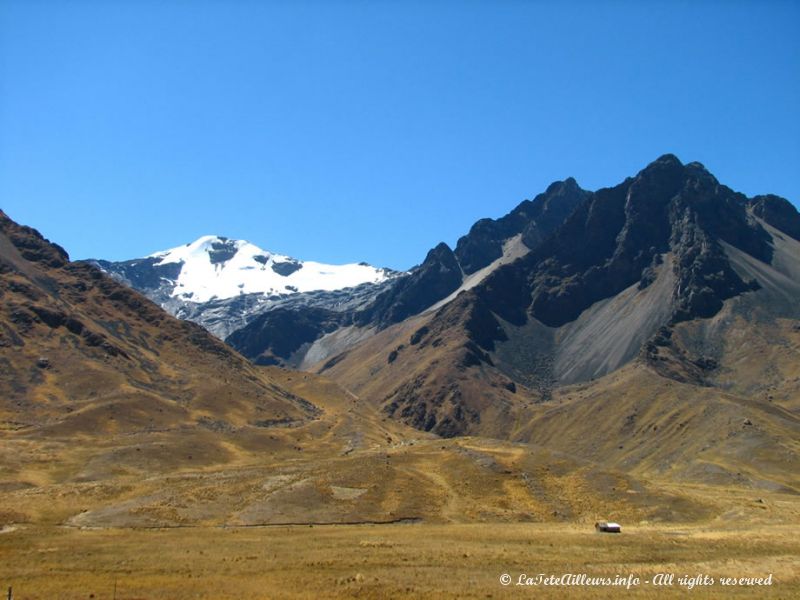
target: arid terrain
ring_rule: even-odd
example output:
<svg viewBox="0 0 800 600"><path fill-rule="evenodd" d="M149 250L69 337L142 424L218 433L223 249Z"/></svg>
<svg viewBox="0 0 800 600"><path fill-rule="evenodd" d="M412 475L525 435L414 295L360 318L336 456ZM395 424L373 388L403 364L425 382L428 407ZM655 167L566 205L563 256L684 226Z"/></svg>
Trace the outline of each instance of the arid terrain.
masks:
<svg viewBox="0 0 800 600"><path fill-rule="evenodd" d="M703 526L685 524L632 526L621 536L598 536L582 525L496 523L492 524L424 524L244 527L239 529L202 527L150 530L110 529L84 530L32 527L2 535L3 583L14 583L15 598L112 598L125 599L234 598L568 598L796 598L800 592L796 561L800 548L795 527L763 525L741 529L733 523ZM520 575L539 575L586 574L591 577L638 576L641 583L630 588L577 586L566 587L516 586ZM720 577L764 577L773 574L771 586L721 586ZM714 585L679 585L679 578L702 575L716 578ZM658 586L643 583L661 572L675 574L674 584ZM513 577L510 586L499 583L503 573Z"/></svg>
<svg viewBox="0 0 800 600"><path fill-rule="evenodd" d="M670 574L677 576L773 577L773 586L721 589L720 585L693 588L693 597L794 598L800 591L798 571L800 499L795 492L755 489L749 485L674 483L665 478L635 478L618 470L531 445L468 437L445 440L394 423L322 377L267 368L264 375L322 408L321 418L302 426L220 431L197 428L86 439L80 447L59 436L40 437L20 430L3 432L0 510L5 525L0 535L1 585L14 587L15 598L114 598L155 598L426 597L430 598L543 597L620 597L618 587L525 587L514 585L520 574L585 574L593 577ZM684 597L686 586L640 585L626 592L638 597ZM613 518L623 525L622 535L594 533L594 521ZM514 584L504 588L500 575L512 575Z"/></svg>

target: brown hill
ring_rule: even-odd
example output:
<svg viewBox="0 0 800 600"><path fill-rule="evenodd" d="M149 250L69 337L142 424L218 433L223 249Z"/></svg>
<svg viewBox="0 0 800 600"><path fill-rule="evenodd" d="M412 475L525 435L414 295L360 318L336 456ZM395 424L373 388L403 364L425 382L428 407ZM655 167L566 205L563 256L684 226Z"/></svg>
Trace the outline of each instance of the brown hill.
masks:
<svg viewBox="0 0 800 600"><path fill-rule="evenodd" d="M174 319L138 293L118 283L87 263L70 262L64 250L42 238L35 230L17 225L0 211L0 421L5 429L56 435L118 435L134 431L227 423L233 426L311 419L318 411L310 404L276 385L236 353L195 324Z"/></svg>

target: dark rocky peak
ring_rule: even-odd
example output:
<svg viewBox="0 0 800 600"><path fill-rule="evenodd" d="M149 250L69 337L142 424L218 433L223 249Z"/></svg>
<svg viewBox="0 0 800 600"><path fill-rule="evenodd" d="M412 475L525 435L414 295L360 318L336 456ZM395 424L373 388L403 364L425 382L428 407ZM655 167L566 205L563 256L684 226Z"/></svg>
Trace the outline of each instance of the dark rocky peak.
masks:
<svg viewBox="0 0 800 600"><path fill-rule="evenodd" d="M565 180L551 184L545 192L537 196L532 202L532 213L528 222L522 232L522 241L527 247L532 249L536 247L561 226L578 205L586 201L591 194L579 186L574 178L570 177Z"/></svg>
<svg viewBox="0 0 800 600"><path fill-rule="evenodd" d="M462 283L465 275L469 275L491 263L502 256L504 244L514 236L521 235L523 243L530 248L536 247L563 223L578 205L586 201L591 194L581 189L573 177L552 183L544 193L521 203L509 213L500 219L483 219L475 223L467 235L460 238L454 252L446 243L441 243L429 251L424 261L407 275L399 278L386 290L379 295L372 305L355 316L355 322L361 325L375 324L382 328L423 311L457 290Z"/></svg>
<svg viewBox="0 0 800 600"><path fill-rule="evenodd" d="M800 214L796 208L786 199L775 195L758 195L749 200L748 205L753 214L767 223L772 226L795 239L800 241Z"/></svg>
<svg viewBox="0 0 800 600"><path fill-rule="evenodd" d="M614 189L621 188L625 190L625 202L624 211L628 230L636 229L650 221L654 227L664 229L665 222L670 204L688 184L695 171L695 167L684 166L674 154L665 154L649 164L634 177L627 179ZM706 173L703 168L702 172L698 171L697 176Z"/></svg>
<svg viewBox="0 0 800 600"><path fill-rule="evenodd" d="M625 202L625 222L618 239L617 252L628 253L644 250L648 245L663 253L676 238L676 228L686 223L694 223L703 230L711 241L722 240L765 262L771 262L771 251L769 237L764 230L747 215L747 198L723 185L698 161L684 165L673 154L667 154L648 165L634 178L623 183L627 190Z"/></svg>
<svg viewBox="0 0 800 600"><path fill-rule="evenodd" d="M607 260L612 256L617 246L617 238L625 223L625 205L628 188L625 183L613 188L604 188L592 194L570 214L554 235L529 254L529 261L536 262L552 257L559 257L559 261L566 270L563 275L570 271L584 269L600 260Z"/></svg>
<svg viewBox="0 0 800 600"><path fill-rule="evenodd" d="M681 161L674 155L669 153L661 156L649 164L637 174L636 178L645 177L680 177L685 171L685 167Z"/></svg>
<svg viewBox="0 0 800 600"><path fill-rule="evenodd" d="M580 195L583 191L572 176L562 181L556 181L550 184L544 192L539 194L532 200L525 200L510 212L508 216L524 218L528 220L540 217L545 212L551 209L553 203L557 203L576 195Z"/></svg>
<svg viewBox="0 0 800 600"><path fill-rule="evenodd" d="M671 153L665 153L647 165L640 173L653 169L670 169L683 168L684 166L681 160L675 155Z"/></svg>
<svg viewBox="0 0 800 600"><path fill-rule="evenodd" d="M639 172L636 177L623 183L621 187L625 190L624 221L616 241L615 256L636 261L643 257L649 262L655 253L665 252L668 248L670 230L668 217L670 204L680 193L687 181L687 170L674 155L668 154L658 159Z"/></svg>
<svg viewBox="0 0 800 600"><path fill-rule="evenodd" d="M549 326L560 326L572 321L595 302L616 295L637 282L641 290L653 282L664 253L671 252L675 258L673 268L679 283L672 301L675 307L674 320L711 316L720 309L724 300L755 288L757 283L743 281L733 269L720 242L724 241L765 262L770 262L772 254L769 234L747 213L748 199L721 184L699 163L684 165L673 155L664 155L619 185L588 194L555 233L521 260L499 269L476 289L476 294L502 318L515 324L524 323L530 315Z"/></svg>
<svg viewBox="0 0 800 600"><path fill-rule="evenodd" d="M634 199L641 203L650 203L665 204L681 190L687 179L689 170L673 155L667 154L652 162L639 172L633 179L626 180L622 185L628 187L628 202Z"/></svg>
<svg viewBox="0 0 800 600"><path fill-rule="evenodd" d="M442 242L428 252L425 259L420 267L421 270L437 269L444 272L454 270L460 273L460 268L456 257L452 249L446 243Z"/></svg>
<svg viewBox="0 0 800 600"><path fill-rule="evenodd" d="M575 178L570 176L561 182L555 182L550 185L548 189L550 191L553 187L557 190L574 191L581 191L581 189L577 182Z"/></svg>
<svg viewBox="0 0 800 600"><path fill-rule="evenodd" d="M693 162L684 166L673 156L667 155L644 169L630 187L629 200L639 196L638 208L643 212L637 216L630 201L626 206L626 222L624 231L631 236L622 243L628 251L638 251L645 260L657 260L660 253L670 250L675 258L674 271L678 281L674 299L675 309L673 319L677 321L714 316L721 308L723 301L757 287L756 283L743 281L733 269L720 243L724 241L765 262L771 262L772 252L769 234L747 215L747 197L721 184L701 163ZM641 261L634 261L636 270L641 266ZM646 283L646 269L640 283ZM632 278L634 271L629 269L627 277Z"/></svg>
<svg viewBox="0 0 800 600"><path fill-rule="evenodd" d="M463 274L456 256L447 244L441 243L428 252L423 263L408 275L398 279L394 285L378 296L372 306L358 315L356 320L362 325L372 322L377 323L380 328L399 322L412 315L419 313L456 290L463 282Z"/></svg>
<svg viewBox="0 0 800 600"><path fill-rule="evenodd" d="M574 178L570 178L552 183L544 193L538 195L532 200L525 200L505 216L498 219L481 219L474 224L467 235L459 239L456 246L455 253L465 274L470 274L488 265L502 256L503 244L515 235L522 234L522 241L530 248L536 247L559 226L589 194L580 188Z"/></svg>
<svg viewBox="0 0 800 600"><path fill-rule="evenodd" d="M630 262L637 268L644 262L651 262L656 255L669 250L675 222L676 212L689 209L690 204L684 201L688 197L706 198L718 192L719 185L715 178L699 163L682 164L678 158L671 154L666 154L651 163L632 178L627 180L615 188L616 193L598 192L598 200L612 203L620 198L619 193L624 189L625 197L623 211L623 221L615 240L614 257L618 267L628 268ZM609 207L617 215L620 207Z"/></svg>
<svg viewBox="0 0 800 600"><path fill-rule="evenodd" d="M685 164L685 167L688 177L698 180L703 180L711 182L715 185L720 185L717 179L705 167L702 163L695 161Z"/></svg>

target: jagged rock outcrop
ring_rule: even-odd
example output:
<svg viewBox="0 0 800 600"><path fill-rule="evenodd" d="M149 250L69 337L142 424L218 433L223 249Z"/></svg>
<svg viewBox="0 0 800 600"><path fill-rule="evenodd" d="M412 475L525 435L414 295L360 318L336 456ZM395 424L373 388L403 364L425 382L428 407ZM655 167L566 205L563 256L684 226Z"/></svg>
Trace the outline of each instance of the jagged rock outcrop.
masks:
<svg viewBox="0 0 800 600"><path fill-rule="evenodd" d="M361 325L368 325L374 323L381 327L399 322L412 315L419 313L458 288L463 280L463 273L454 253L447 244L441 243L428 253L423 263L408 276L403 278L377 297L371 306L357 315L357 322Z"/></svg>
<svg viewBox="0 0 800 600"><path fill-rule="evenodd" d="M743 281L730 265L719 242L724 241L761 260L769 261L771 254L768 235L758 223L747 214L747 198L721 185L698 162L683 166L673 155L665 155L620 185L595 192L568 218L557 234L518 262L497 272L475 292L508 322L523 324L532 316L547 326L558 327L574 320L593 303L612 296L637 283L643 288L649 284L663 254L670 252L677 258L673 267L679 281L675 293L674 320L713 316L726 299L754 288L758 284Z"/></svg>
<svg viewBox="0 0 800 600"><path fill-rule="evenodd" d="M760 195L752 198L749 202L753 214L779 230L800 241L800 214L788 200L774 195Z"/></svg>
<svg viewBox="0 0 800 600"><path fill-rule="evenodd" d="M528 248L534 248L544 241L572 212L578 204L585 200L588 193L580 188L574 178L551 184L546 191L532 200L525 200L509 213L500 219L481 219L474 224L468 234L459 239L455 250L460 266L465 274L471 274L488 265L501 256L504 242L518 234L522 234L522 240Z"/></svg>

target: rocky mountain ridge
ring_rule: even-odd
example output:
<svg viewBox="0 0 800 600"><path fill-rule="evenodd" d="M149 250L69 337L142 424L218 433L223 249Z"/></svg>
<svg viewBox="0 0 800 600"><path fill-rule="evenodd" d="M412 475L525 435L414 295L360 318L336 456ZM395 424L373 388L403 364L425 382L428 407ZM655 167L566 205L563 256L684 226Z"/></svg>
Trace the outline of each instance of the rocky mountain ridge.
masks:
<svg viewBox="0 0 800 600"><path fill-rule="evenodd" d="M748 198L721 184L699 163L682 164L676 157L666 154L617 186L590 193L549 237L520 257L491 271L484 279L433 311L419 314L331 358L318 368L361 394L370 395L389 414L419 428L447 435L470 433L496 435L497 423L517 419L527 402L548 402L560 388L596 381L630 364L640 364L669 379L699 386L760 386L757 380L739 381L730 357L735 353L734 337L772 330L782 340L800 320L800 244L794 236L798 213L788 201L773 196Z"/></svg>
<svg viewBox="0 0 800 600"><path fill-rule="evenodd" d="M501 219L482 219L473 226L468 234L459 239L455 251L443 242L430 250L422 263L408 272L372 289L374 296L359 304L341 304L335 307L321 306L312 313L297 305L281 307L280 311L265 311L229 336L226 341L256 362L307 367L349 347L354 343L405 319L429 309L464 288L471 287L498 266L525 253L545 240L576 206L585 199L587 193L571 178L561 182L556 182L532 200L526 200ZM303 334L290 343L275 344L274 340L292 340L292 324L304 322Z"/></svg>

